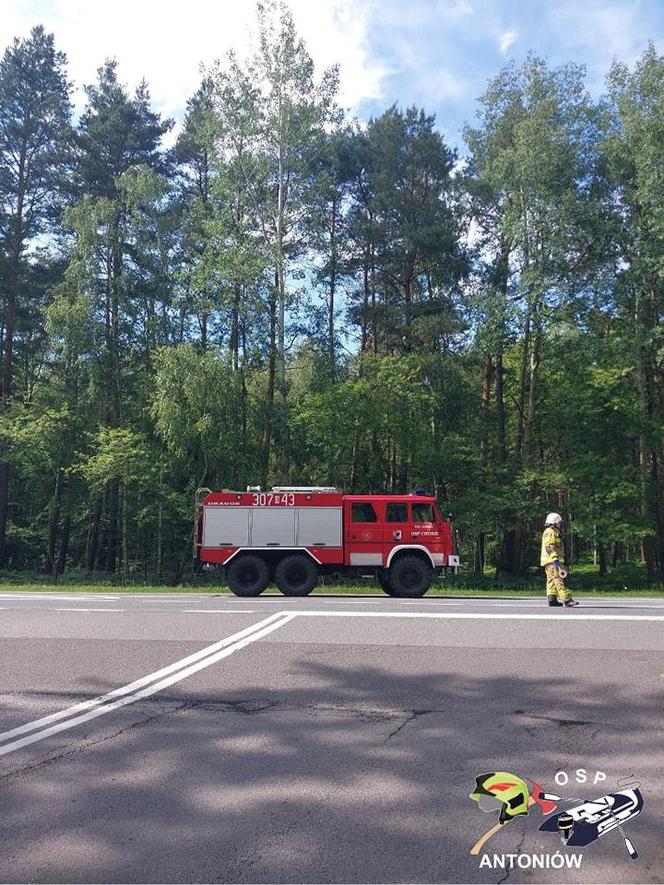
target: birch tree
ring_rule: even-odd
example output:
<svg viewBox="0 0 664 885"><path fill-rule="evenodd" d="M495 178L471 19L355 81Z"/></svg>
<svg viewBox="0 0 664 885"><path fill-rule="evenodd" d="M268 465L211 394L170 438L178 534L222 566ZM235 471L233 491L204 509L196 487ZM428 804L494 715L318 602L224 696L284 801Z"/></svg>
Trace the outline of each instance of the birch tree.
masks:
<svg viewBox="0 0 664 885"><path fill-rule="evenodd" d="M287 351L286 335L288 312L294 303L289 278L294 272L294 260L304 249L303 236L312 201L312 172L316 159L324 149L326 131L338 118L335 101L338 85L337 67L328 68L317 80L312 60L296 31L291 13L283 2L257 3L258 28L254 49L248 59L240 59L233 51L227 56L225 65L217 67L215 77L220 128L219 149L221 157L234 159L242 174L253 212L247 223L254 226L270 256L273 275L272 324L274 328L274 340L270 342L270 358L274 365L274 389L277 404L274 417L277 446L277 472L280 482L287 483L289 474ZM271 411L267 423L274 423Z"/></svg>

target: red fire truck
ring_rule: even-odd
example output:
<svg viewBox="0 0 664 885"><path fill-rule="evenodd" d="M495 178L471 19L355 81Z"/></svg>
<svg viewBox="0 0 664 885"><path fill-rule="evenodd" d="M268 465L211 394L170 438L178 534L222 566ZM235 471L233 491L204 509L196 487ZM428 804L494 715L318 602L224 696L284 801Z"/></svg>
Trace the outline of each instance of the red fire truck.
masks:
<svg viewBox="0 0 664 885"><path fill-rule="evenodd" d="M320 487L275 487L268 493L257 487L249 487L248 492L199 490L197 495L194 534L194 554L201 562L224 567L230 588L238 596L258 596L273 581L285 596L306 596L314 589L321 574L373 575L388 595L402 597L420 597L428 590L435 575L457 569L460 560L454 553L451 524L441 516L434 497L417 493L406 495L346 495L336 488Z"/></svg>

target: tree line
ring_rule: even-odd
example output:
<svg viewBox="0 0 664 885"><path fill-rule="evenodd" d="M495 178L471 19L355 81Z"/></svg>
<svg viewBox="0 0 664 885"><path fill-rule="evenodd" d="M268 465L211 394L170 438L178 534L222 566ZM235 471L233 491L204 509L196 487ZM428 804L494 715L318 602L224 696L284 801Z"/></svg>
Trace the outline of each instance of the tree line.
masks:
<svg viewBox="0 0 664 885"><path fill-rule="evenodd" d="M531 54L522 65L509 64L488 83L460 152L452 149L425 108L392 106L362 126L338 105L338 69L317 72L285 5L258 3L255 43L246 58L232 52L205 71L172 147L163 144L174 124L154 110L146 82L130 94L114 60L107 60L85 90L85 107L75 119L65 57L41 26L10 44L0 62L0 333L2 359L0 413L0 566L59 574L68 568L117 573L126 579L179 580L190 566L193 499L197 489L279 484L336 485L348 491L403 492L424 485L454 514L462 556L479 574L492 565L505 574L518 574L536 561L536 535L546 510L565 515L572 559L592 551L601 573L624 559L643 560L648 580L664 576L664 129L664 61L650 45L633 69L614 62L601 98L589 96L582 66L553 66Z"/></svg>

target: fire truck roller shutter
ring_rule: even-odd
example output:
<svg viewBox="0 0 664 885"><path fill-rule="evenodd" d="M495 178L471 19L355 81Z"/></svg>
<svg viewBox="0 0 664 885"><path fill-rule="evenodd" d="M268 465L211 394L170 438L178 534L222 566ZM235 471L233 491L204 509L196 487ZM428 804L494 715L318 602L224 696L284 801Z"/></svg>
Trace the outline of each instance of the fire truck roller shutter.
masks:
<svg viewBox="0 0 664 885"><path fill-rule="evenodd" d="M298 512L297 525L297 542L296 546L301 547L317 546L336 547L342 547L342 507L320 507L297 507Z"/></svg>
<svg viewBox="0 0 664 885"><path fill-rule="evenodd" d="M202 546L211 548L221 546L244 547L249 546L249 519L251 508L247 507L229 507L205 506L203 539Z"/></svg>
<svg viewBox="0 0 664 885"><path fill-rule="evenodd" d="M289 507L267 507L263 508L255 507L252 512L251 547L295 547L295 508Z"/></svg>

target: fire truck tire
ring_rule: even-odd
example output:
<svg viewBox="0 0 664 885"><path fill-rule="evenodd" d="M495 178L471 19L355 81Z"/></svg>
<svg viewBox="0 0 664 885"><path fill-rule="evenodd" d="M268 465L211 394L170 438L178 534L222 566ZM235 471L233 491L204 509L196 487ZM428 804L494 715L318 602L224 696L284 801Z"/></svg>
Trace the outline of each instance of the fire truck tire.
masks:
<svg viewBox="0 0 664 885"><path fill-rule="evenodd" d="M313 590L318 581L318 570L316 565L310 557L298 554L294 554L286 557L278 563L275 574L275 583L284 596L306 596Z"/></svg>
<svg viewBox="0 0 664 885"><path fill-rule="evenodd" d="M268 585L270 577L267 563L257 555L243 555L235 558L227 568L227 580L231 590L236 596L245 597L252 597L259 596Z"/></svg>
<svg viewBox="0 0 664 885"><path fill-rule="evenodd" d="M389 579L392 590L392 595L399 597L422 597L430 587L433 577L433 569L424 559L418 556L404 555L395 560L389 570Z"/></svg>
<svg viewBox="0 0 664 885"><path fill-rule="evenodd" d="M394 596L394 591L390 583L389 576L389 571L380 568L377 572L377 580L380 586L385 593L390 596Z"/></svg>

